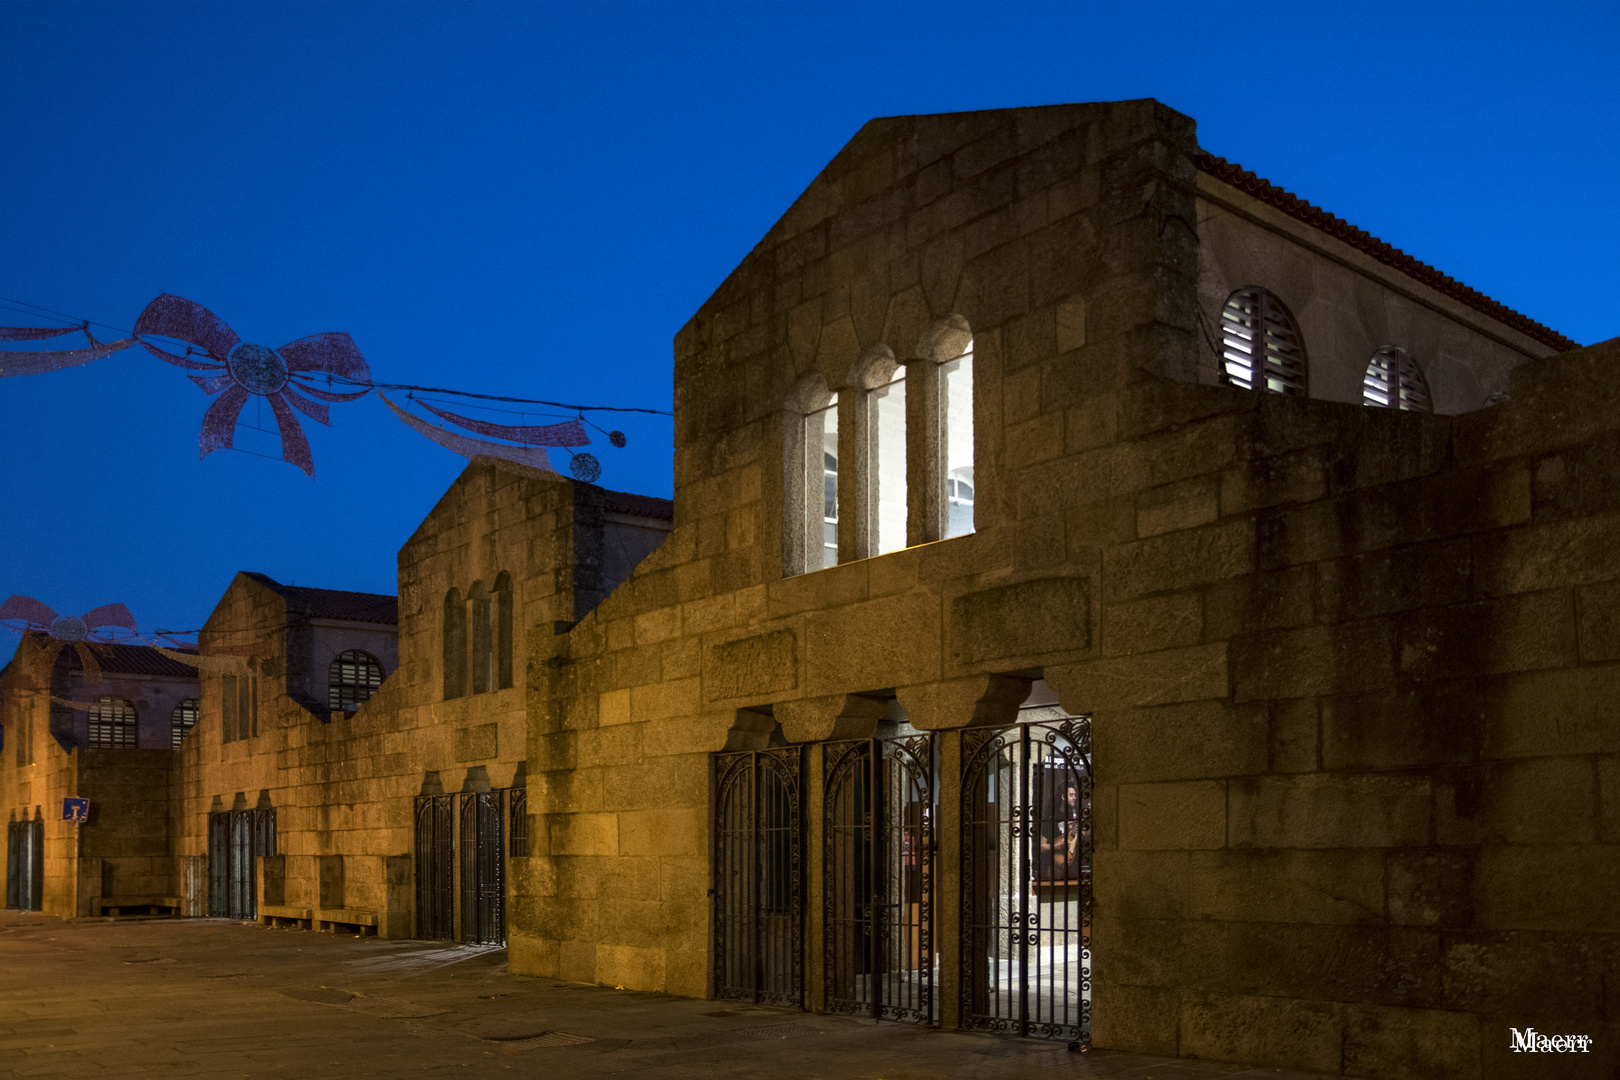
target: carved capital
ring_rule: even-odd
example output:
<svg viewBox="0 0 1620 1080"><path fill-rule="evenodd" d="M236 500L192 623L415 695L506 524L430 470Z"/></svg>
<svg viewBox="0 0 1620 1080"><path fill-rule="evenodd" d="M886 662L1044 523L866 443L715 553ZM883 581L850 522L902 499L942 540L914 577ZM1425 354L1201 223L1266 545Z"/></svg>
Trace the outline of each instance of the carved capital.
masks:
<svg viewBox="0 0 1620 1080"><path fill-rule="evenodd" d="M906 711L911 725L920 730L942 730L961 727L1008 724L1015 722L1019 705L1028 697L1032 679L994 674L973 676L899 688L896 695Z"/></svg>

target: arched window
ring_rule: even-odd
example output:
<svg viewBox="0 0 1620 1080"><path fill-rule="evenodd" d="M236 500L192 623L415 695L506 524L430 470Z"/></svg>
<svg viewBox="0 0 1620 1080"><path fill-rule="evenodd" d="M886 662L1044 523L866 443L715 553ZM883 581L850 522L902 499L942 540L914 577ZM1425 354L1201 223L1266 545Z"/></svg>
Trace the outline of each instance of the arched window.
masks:
<svg viewBox="0 0 1620 1080"><path fill-rule="evenodd" d="M970 336L964 351L957 357L939 365L942 474L944 487L943 504L946 510L943 537L948 538L974 532L974 451L972 341Z"/></svg>
<svg viewBox="0 0 1620 1080"><path fill-rule="evenodd" d="M468 595L470 650L470 693L477 694L488 692L494 688L493 611L489 593L483 582L474 582Z"/></svg>
<svg viewBox="0 0 1620 1080"><path fill-rule="evenodd" d="M1303 339L1292 316L1280 300L1263 288L1250 286L1232 292L1221 313L1222 353L1220 383L1254 390L1259 369L1263 390L1288 396L1307 396L1307 360Z"/></svg>
<svg viewBox="0 0 1620 1080"><path fill-rule="evenodd" d="M185 737L197 723L200 711L198 699L186 699L177 704L171 714L171 748L179 748Z"/></svg>
<svg viewBox="0 0 1620 1080"><path fill-rule="evenodd" d="M783 432L783 575L788 576L819 570L838 563L838 479L839 430L836 395L829 392L823 376L811 373L798 380L784 401Z"/></svg>
<svg viewBox="0 0 1620 1080"><path fill-rule="evenodd" d="M466 611L459 589L451 588L447 593L444 600L442 634L443 656L443 695L446 700L462 697L466 692L467 639Z"/></svg>
<svg viewBox="0 0 1620 1080"><path fill-rule="evenodd" d="M107 696L102 696L93 703L89 711L88 745L95 747L137 747L138 717L134 706L126 699Z"/></svg>
<svg viewBox="0 0 1620 1080"><path fill-rule="evenodd" d="M1393 408L1407 411L1432 412L1432 405L1425 379L1416 361L1400 347L1389 346L1379 350L1372 358L1364 375L1363 402L1366 406Z"/></svg>
<svg viewBox="0 0 1620 1080"><path fill-rule="evenodd" d="M898 365L891 381L867 391L867 422L870 450L867 470L871 544L869 554L880 555L907 547L907 523L906 368Z"/></svg>
<svg viewBox="0 0 1620 1080"><path fill-rule="evenodd" d="M329 708L334 711L351 710L369 699L380 686L384 678L383 668L375 658L364 651L351 649L341 653L331 662L329 674Z"/></svg>
<svg viewBox="0 0 1620 1080"><path fill-rule="evenodd" d="M493 592L496 683L497 690L514 686L513 647L513 593L511 575L503 571L497 575Z"/></svg>

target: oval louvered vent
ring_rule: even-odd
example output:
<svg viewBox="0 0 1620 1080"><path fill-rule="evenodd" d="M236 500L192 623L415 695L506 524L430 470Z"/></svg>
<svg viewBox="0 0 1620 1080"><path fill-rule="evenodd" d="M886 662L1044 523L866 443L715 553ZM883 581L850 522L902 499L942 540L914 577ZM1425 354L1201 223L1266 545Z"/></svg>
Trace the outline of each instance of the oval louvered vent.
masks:
<svg viewBox="0 0 1620 1080"><path fill-rule="evenodd" d="M1302 337L1291 315L1281 301L1262 288L1251 286L1236 291L1228 299L1222 311L1222 357L1220 382L1253 390L1257 361L1263 364L1263 390L1301 398L1306 395L1306 355Z"/></svg>
<svg viewBox="0 0 1620 1080"><path fill-rule="evenodd" d="M1381 348L1372 358L1364 375L1363 402L1366 406L1394 408L1410 411L1432 412L1432 404L1424 376L1416 361L1400 347Z"/></svg>

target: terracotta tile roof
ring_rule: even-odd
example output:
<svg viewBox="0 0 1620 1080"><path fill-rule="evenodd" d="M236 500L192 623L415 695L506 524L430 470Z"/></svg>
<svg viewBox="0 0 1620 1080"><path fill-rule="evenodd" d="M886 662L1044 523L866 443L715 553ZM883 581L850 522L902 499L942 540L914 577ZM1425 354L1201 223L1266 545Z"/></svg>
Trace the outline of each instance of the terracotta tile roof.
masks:
<svg viewBox="0 0 1620 1080"><path fill-rule="evenodd" d="M1194 159L1199 170L1349 245L1453 299L1559 352L1580 348L1575 341L1517 312L1358 228L1225 159L1200 149Z"/></svg>
<svg viewBox="0 0 1620 1080"><path fill-rule="evenodd" d="M258 572L245 572L247 576L286 598L290 606L307 612L311 617L371 623L381 625L398 626L398 604L396 596L391 595L284 585Z"/></svg>
<svg viewBox="0 0 1620 1080"><path fill-rule="evenodd" d="M111 673L174 677L196 680L198 669L172 659L149 646L114 643L89 642L101 671ZM65 649L70 670L80 670L81 666L76 650ZM38 632L30 632L42 646L48 642L48 635ZM173 651L196 652L192 647L176 647Z"/></svg>
<svg viewBox="0 0 1620 1080"><path fill-rule="evenodd" d="M673 521L673 504L670 500L649 496L603 489L603 506L606 511L628 515L652 518L667 521Z"/></svg>

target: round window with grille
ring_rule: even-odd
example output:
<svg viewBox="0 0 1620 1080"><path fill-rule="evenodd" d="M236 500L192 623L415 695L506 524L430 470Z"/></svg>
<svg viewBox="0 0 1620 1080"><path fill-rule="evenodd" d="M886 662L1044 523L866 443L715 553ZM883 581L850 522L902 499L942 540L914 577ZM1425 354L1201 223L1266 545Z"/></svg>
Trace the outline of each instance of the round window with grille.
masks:
<svg viewBox="0 0 1620 1080"><path fill-rule="evenodd" d="M331 663L329 677L329 708L333 710L351 710L369 699L380 686L384 677L382 666L373 656L361 650L347 650L338 655Z"/></svg>
<svg viewBox="0 0 1620 1080"><path fill-rule="evenodd" d="M1264 391L1293 396L1307 396L1307 364L1303 339L1291 314L1280 300L1261 287L1249 286L1232 293L1223 307L1221 318L1222 351L1220 383L1254 390L1258 378Z"/></svg>
<svg viewBox="0 0 1620 1080"><path fill-rule="evenodd" d="M1393 408L1410 411L1432 412L1432 404L1424 376L1416 361L1401 348L1391 346L1379 350L1370 361L1364 377L1363 402L1367 406Z"/></svg>

